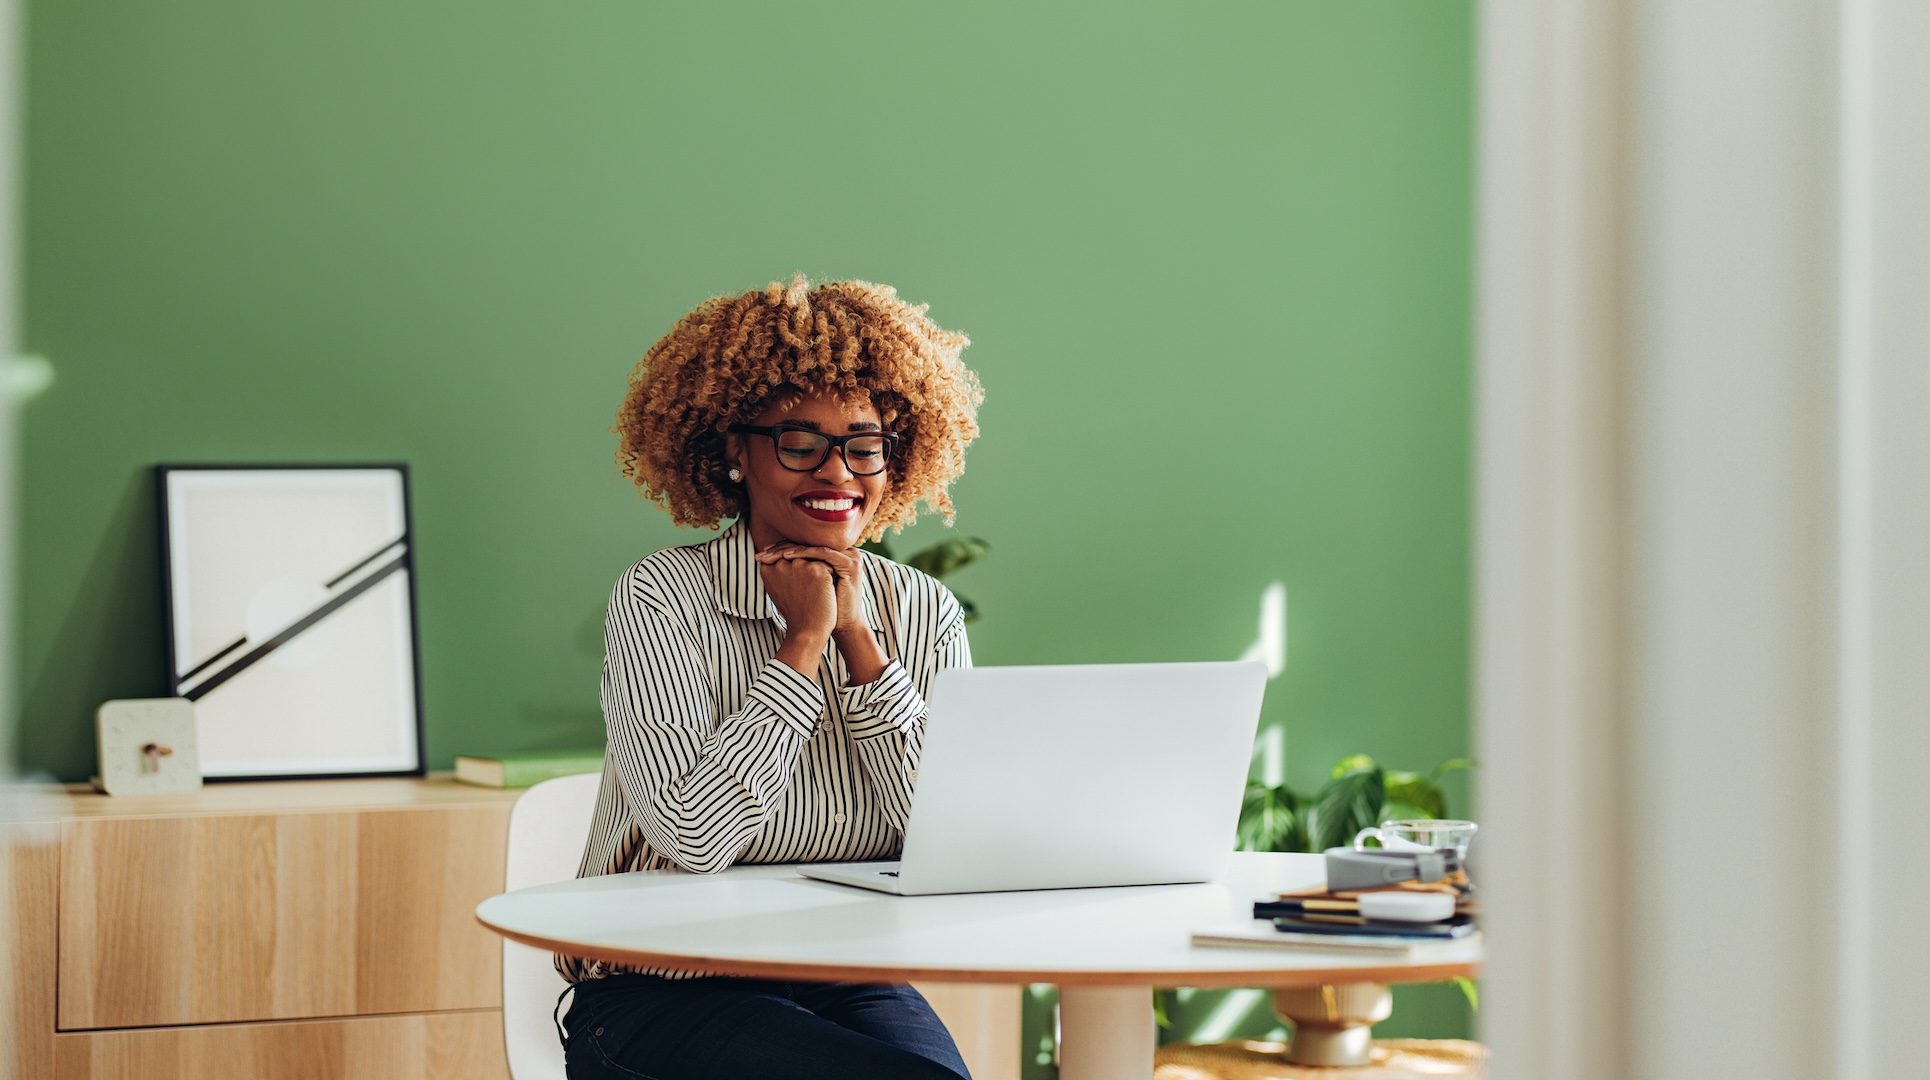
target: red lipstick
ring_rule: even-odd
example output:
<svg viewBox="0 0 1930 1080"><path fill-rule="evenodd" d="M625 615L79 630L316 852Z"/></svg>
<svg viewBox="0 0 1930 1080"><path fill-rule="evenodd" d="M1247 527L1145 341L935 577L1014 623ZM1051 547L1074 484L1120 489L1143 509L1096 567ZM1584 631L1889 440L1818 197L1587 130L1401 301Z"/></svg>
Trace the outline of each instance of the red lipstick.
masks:
<svg viewBox="0 0 1930 1080"><path fill-rule="evenodd" d="M826 489L807 492L794 497L792 501L803 513L817 520L835 523L847 522L856 518L863 506L863 496L859 493Z"/></svg>

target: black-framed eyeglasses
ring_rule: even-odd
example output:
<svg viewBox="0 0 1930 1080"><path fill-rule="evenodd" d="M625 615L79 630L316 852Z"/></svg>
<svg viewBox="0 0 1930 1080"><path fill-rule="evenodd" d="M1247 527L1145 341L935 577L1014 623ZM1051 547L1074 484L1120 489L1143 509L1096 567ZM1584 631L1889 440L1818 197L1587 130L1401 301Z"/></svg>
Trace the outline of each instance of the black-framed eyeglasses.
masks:
<svg viewBox="0 0 1930 1080"><path fill-rule="evenodd" d="M839 436L828 435L809 427L781 423L770 427L734 423L727 429L734 433L761 435L771 438L778 464L791 471L810 472L822 467L833 447L838 448L849 471L854 475L875 475L884 471L898 443L899 435L891 432L861 432Z"/></svg>

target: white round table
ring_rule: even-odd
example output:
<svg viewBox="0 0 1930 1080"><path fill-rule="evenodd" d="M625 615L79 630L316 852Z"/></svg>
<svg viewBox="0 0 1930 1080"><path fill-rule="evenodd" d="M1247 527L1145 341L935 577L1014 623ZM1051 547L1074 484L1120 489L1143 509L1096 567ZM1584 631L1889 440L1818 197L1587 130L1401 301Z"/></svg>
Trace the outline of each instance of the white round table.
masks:
<svg viewBox="0 0 1930 1080"><path fill-rule="evenodd" d="M1262 947L1250 949L1193 946L1193 931L1250 917L1254 899L1319 883L1325 874L1319 855L1235 853L1223 879L1208 884L899 897L801 878L791 866L740 866L712 876L661 870L578 879L491 897L476 908L481 923L508 938L551 951L632 965L799 981L1053 983L1061 987L1061 1080L1141 1080L1151 1075L1156 1032L1150 990L1156 987L1291 987L1434 980L1477 974L1482 954L1476 941L1439 947L1418 962L1381 955Z"/></svg>

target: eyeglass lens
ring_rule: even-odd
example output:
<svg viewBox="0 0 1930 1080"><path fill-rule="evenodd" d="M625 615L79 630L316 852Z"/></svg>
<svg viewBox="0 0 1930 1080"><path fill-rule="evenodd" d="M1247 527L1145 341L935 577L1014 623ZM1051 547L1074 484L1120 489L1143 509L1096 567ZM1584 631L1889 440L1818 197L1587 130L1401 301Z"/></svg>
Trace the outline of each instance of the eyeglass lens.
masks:
<svg viewBox="0 0 1930 1080"><path fill-rule="evenodd" d="M792 471L813 471L827 459L831 443L827 437L815 432L785 428L779 432L775 440L777 455L780 463ZM889 458L889 440L883 437L859 435L848 439L842 446L847 468L855 475L873 475L883 471Z"/></svg>

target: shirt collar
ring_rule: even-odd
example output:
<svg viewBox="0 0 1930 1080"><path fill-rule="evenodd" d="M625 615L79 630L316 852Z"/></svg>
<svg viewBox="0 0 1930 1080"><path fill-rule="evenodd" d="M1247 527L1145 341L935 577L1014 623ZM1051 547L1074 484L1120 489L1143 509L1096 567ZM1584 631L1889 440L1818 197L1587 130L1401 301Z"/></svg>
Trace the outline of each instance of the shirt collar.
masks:
<svg viewBox="0 0 1930 1080"><path fill-rule="evenodd" d="M747 524L741 517L716 539L703 545L712 571L715 600L720 610L733 616L749 619L770 619L779 617L765 590L755 557L754 544ZM878 592L881 585L877 556L863 552L863 618L873 631L883 628L878 612Z"/></svg>
<svg viewBox="0 0 1930 1080"><path fill-rule="evenodd" d="M740 618L763 619L775 614L758 571L753 543L747 524L740 518L718 538L704 545L711 568L716 601L721 611Z"/></svg>

